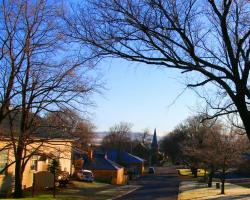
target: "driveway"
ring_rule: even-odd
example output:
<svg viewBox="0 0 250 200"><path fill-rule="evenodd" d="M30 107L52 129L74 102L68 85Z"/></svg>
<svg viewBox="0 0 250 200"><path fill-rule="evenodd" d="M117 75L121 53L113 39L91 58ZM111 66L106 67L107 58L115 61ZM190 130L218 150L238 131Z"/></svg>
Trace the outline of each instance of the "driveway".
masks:
<svg viewBox="0 0 250 200"><path fill-rule="evenodd" d="M139 188L133 192L130 193L122 197L115 199L118 200L176 200L178 196L178 191L180 180L176 172L176 168L174 167L159 167L155 169L157 170L155 175L145 175L132 183L131 184L139 186Z"/></svg>

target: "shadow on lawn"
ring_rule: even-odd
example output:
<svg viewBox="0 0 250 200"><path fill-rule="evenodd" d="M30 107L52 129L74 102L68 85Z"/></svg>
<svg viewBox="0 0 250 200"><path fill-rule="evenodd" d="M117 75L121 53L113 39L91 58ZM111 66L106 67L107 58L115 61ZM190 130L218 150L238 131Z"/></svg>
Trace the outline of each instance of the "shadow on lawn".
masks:
<svg viewBox="0 0 250 200"><path fill-rule="evenodd" d="M62 189L59 193L61 195L65 195L84 196L92 196L96 194L101 191L109 189L115 187L112 185L107 185L99 187L85 186L73 184L69 184L66 188Z"/></svg>
<svg viewBox="0 0 250 200"><path fill-rule="evenodd" d="M246 199L244 200L250 199L249 194L243 194L239 195L236 195L228 197L230 196L222 196L217 199L221 200L235 200Z"/></svg>
<svg viewBox="0 0 250 200"><path fill-rule="evenodd" d="M107 190L114 187L113 185L104 184L100 183L89 183L89 184L81 182L76 182L74 181L70 183L64 188L57 188L56 193L56 198L54 199L67 200L73 200L77 199L90 200L101 200L106 199L105 195L103 196L98 195L99 191ZM32 193L31 191L27 191L26 190L25 195L28 199L49 199L53 199L52 196L52 192L51 190L48 190L44 191L37 191L34 193L34 197L32 198ZM107 198L111 196L106 194Z"/></svg>

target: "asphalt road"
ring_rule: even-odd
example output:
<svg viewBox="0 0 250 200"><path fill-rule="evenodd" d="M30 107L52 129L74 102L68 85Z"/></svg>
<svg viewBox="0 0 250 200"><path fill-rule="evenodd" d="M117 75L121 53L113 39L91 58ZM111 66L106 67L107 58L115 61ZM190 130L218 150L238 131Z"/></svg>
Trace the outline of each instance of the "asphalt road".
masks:
<svg viewBox="0 0 250 200"><path fill-rule="evenodd" d="M154 175L145 175L143 176L137 180L132 182L131 184L139 186L139 188L133 192L130 193L122 197L115 199L118 200L176 200L178 196L178 191L180 180L176 172L176 168L172 167L159 167L161 168L156 168L156 174Z"/></svg>

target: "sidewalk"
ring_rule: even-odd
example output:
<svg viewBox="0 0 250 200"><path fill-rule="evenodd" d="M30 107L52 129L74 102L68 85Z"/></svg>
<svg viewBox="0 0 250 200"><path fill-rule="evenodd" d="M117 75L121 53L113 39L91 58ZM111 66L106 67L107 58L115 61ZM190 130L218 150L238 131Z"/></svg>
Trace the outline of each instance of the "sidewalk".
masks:
<svg viewBox="0 0 250 200"><path fill-rule="evenodd" d="M106 190L98 192L96 195L99 195L112 196L106 200L113 200L119 198L132 192L138 189L139 187L140 189L140 186L132 185L126 185L122 186L119 186Z"/></svg>
<svg viewBox="0 0 250 200"><path fill-rule="evenodd" d="M180 183L179 190L178 200L193 200L191 199L200 200L208 200L206 199L215 200L250 200L250 189L240 186L234 184L228 183L225 184L225 195L221 195L220 193L220 189L216 189L215 187L215 183L213 183L213 187L208 189L207 184L201 183L196 182L198 181L184 181Z"/></svg>

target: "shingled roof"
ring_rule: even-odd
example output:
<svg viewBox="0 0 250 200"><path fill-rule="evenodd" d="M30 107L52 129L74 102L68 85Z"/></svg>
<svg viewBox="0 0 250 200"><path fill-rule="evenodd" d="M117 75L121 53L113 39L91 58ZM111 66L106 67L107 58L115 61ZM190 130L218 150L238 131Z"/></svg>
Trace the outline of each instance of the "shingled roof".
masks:
<svg viewBox="0 0 250 200"><path fill-rule="evenodd" d="M141 163L145 161L145 160L137 156L131 154L127 152L120 152L113 150L109 150L108 152L107 150L107 155L108 159L113 160L111 161L122 163L128 165L132 163Z"/></svg>
<svg viewBox="0 0 250 200"><path fill-rule="evenodd" d="M86 156L84 156L84 164L83 168L85 169L100 170L117 170L123 168L123 167L107 158L106 154L97 152L94 152L93 157L91 160Z"/></svg>

